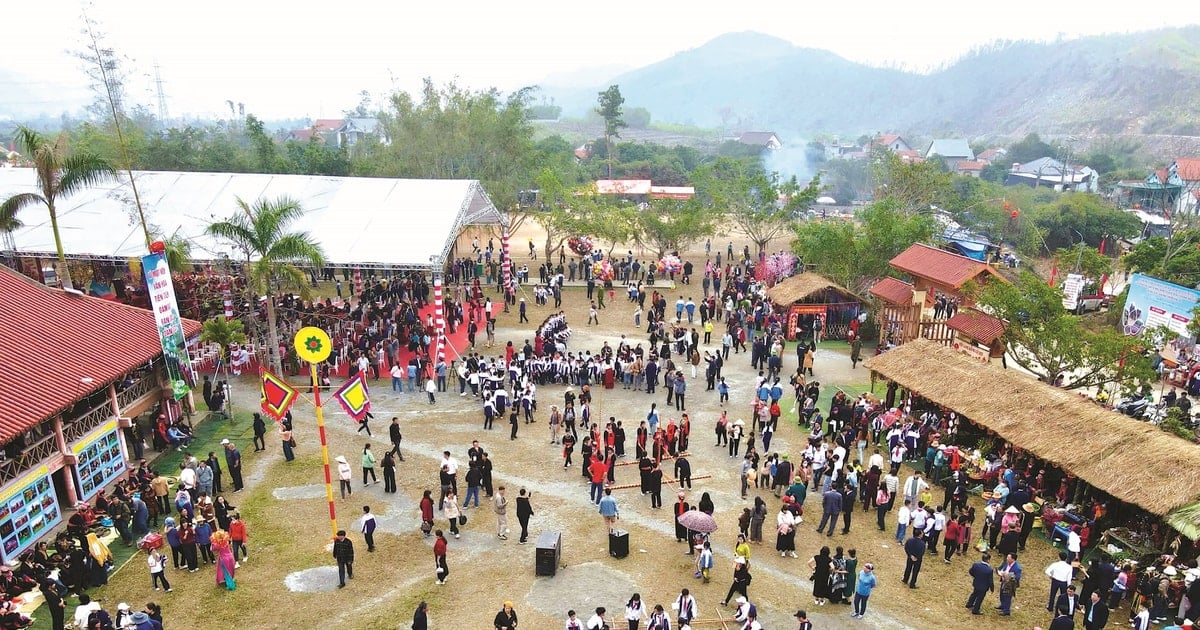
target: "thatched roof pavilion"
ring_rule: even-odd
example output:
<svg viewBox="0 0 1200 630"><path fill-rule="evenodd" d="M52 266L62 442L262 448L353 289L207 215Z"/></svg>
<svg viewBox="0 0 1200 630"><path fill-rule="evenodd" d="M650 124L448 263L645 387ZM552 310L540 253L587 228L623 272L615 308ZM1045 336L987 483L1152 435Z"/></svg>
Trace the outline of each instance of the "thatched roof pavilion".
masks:
<svg viewBox="0 0 1200 630"><path fill-rule="evenodd" d="M919 338L866 361L865 367L930 401L954 410L978 425L1119 500L1137 506L1161 518L1191 538L1200 530L1200 511L1193 507L1200 499L1200 447L1150 425L1103 408L1073 393L993 365L983 365L944 345Z"/></svg>
<svg viewBox="0 0 1200 630"><path fill-rule="evenodd" d="M778 306L785 307L826 290L833 290L861 302L863 301L851 290L841 286L818 274L807 272L794 275L785 279L766 291L767 297Z"/></svg>

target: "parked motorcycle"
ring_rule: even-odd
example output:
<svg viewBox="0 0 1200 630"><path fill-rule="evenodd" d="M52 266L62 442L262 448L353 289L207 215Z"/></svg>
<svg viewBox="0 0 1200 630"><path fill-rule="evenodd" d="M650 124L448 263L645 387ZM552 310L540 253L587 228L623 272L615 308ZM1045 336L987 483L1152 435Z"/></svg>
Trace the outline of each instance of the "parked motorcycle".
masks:
<svg viewBox="0 0 1200 630"><path fill-rule="evenodd" d="M1151 398L1139 394L1124 400L1116 406L1116 410L1125 415L1135 418L1142 418L1146 411L1150 406Z"/></svg>

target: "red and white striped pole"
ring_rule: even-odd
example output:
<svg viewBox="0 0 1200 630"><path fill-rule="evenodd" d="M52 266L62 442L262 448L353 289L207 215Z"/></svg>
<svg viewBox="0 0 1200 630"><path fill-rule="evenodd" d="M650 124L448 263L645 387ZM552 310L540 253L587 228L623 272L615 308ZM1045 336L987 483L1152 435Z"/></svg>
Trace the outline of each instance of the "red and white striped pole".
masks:
<svg viewBox="0 0 1200 630"><path fill-rule="evenodd" d="M223 296L224 316L227 321L234 319L234 313L232 303L232 295L230 286L229 286L228 282L223 285Z"/></svg>
<svg viewBox="0 0 1200 630"><path fill-rule="evenodd" d="M435 322L435 347L429 355L438 360L445 360L445 325L443 291L443 282L441 270L436 270L433 275L434 316Z"/></svg>
<svg viewBox="0 0 1200 630"><path fill-rule="evenodd" d="M509 235L507 226L502 226L502 278L506 299L509 294L513 292L513 273L512 264L509 247Z"/></svg>

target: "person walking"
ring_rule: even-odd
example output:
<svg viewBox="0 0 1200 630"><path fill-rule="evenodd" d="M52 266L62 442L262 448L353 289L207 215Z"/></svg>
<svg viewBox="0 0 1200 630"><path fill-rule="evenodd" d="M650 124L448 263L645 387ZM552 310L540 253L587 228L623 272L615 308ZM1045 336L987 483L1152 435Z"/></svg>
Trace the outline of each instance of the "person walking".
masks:
<svg viewBox="0 0 1200 630"><path fill-rule="evenodd" d="M155 591L158 591L161 583L161 588L167 592L173 592L170 584L166 577L165 570L167 559L165 555L159 553L158 549L150 549L147 559L147 563L152 582L152 586Z"/></svg>
<svg viewBox="0 0 1200 630"><path fill-rule="evenodd" d="M254 435L253 442L255 452L264 451L266 450L265 436L267 432L267 428L264 420L259 412L253 413L253 431Z"/></svg>
<svg viewBox="0 0 1200 630"><path fill-rule="evenodd" d="M339 455L336 458L339 481L339 487L341 498L345 499L348 495L352 495L351 481L352 477L352 470L345 457Z"/></svg>
<svg viewBox="0 0 1200 630"><path fill-rule="evenodd" d="M517 630L518 619L512 601L505 601L501 610L496 615L494 619L494 626L495 630Z"/></svg>
<svg viewBox="0 0 1200 630"><path fill-rule="evenodd" d="M392 445L392 449L388 453L394 453L399 462L405 460L400 450L400 446L402 439L402 434L399 424L398 417L393 417L389 429L389 439Z"/></svg>
<svg viewBox="0 0 1200 630"><path fill-rule="evenodd" d="M822 533L827 522L829 526L828 529L827 537L832 537L836 526L836 522L842 510L842 494L832 487L822 494L822 518L816 530L818 534Z"/></svg>
<svg viewBox="0 0 1200 630"><path fill-rule="evenodd" d="M447 553L448 543L442 529L435 530L435 541L433 547L433 552L435 559L435 583L443 586L450 573L447 562ZM454 536L458 537L457 532Z"/></svg>
<svg viewBox="0 0 1200 630"><path fill-rule="evenodd" d="M1012 603L1016 591L1019 587L1022 571L1021 565L1017 561L1017 554L1010 553L996 570L1000 580L999 595L1000 604L998 608L1001 616L1010 616Z"/></svg>
<svg viewBox="0 0 1200 630"><path fill-rule="evenodd" d="M428 603L425 601L421 601L418 605L414 613L411 630L428 630Z"/></svg>
<svg viewBox="0 0 1200 630"><path fill-rule="evenodd" d="M628 623L628 630L639 630L640 620L646 616L645 606L641 600L639 593L634 593L627 603L625 608L624 615L625 619Z"/></svg>
<svg viewBox="0 0 1200 630"><path fill-rule="evenodd" d="M339 530L336 534L332 552L338 567L339 583L338 588L344 588L346 579L353 579L354 550L352 541L346 537L346 530Z"/></svg>
<svg viewBox="0 0 1200 630"><path fill-rule="evenodd" d="M877 580L872 563L865 563L863 570L858 573L854 589L853 606L852 618L863 619L866 613L868 600L873 590L877 585Z"/></svg>
<svg viewBox="0 0 1200 630"><path fill-rule="evenodd" d="M240 492L244 485L242 474L240 451L227 439L222 439L221 444L225 450L225 455L227 466L231 479L233 487L233 492Z"/></svg>
<svg viewBox="0 0 1200 630"><path fill-rule="evenodd" d="M375 552L375 547L373 534L376 528L376 521L375 517L371 512L369 506L364 505L362 509L363 515L359 521L359 527L364 536L368 552Z"/></svg>
<svg viewBox="0 0 1200 630"><path fill-rule="evenodd" d="M911 589L917 589L917 581L926 550L926 544L922 538L923 532L919 530L915 530L912 537L907 540L904 545L904 549L906 556L905 570L902 578L902 582L908 585Z"/></svg>
<svg viewBox="0 0 1200 630"><path fill-rule="evenodd" d="M361 458L363 485L365 486L369 485L367 479L369 474L372 483L378 483L378 479L375 472L376 459L370 447L370 443L366 443L363 450Z"/></svg>
<svg viewBox="0 0 1200 630"><path fill-rule="evenodd" d="M526 489L520 488L518 496L516 500L516 512L518 521L521 527L521 533L519 539L519 544L526 544L528 536L528 531L529 519L534 513L531 506L531 493L527 493Z"/></svg>
<svg viewBox="0 0 1200 630"><path fill-rule="evenodd" d="M442 509L444 516L448 519L451 533L455 536L456 539L460 538L459 528L460 522L460 516L464 521L466 516L463 516L457 503L457 497L452 488L448 487L444 487L442 492L446 493L442 503Z"/></svg>
<svg viewBox="0 0 1200 630"><path fill-rule="evenodd" d="M739 604L748 598L747 591L752 579L745 558L737 557L735 559L733 579L726 596L721 605L728 606L729 601L735 593L739 594L738 602Z"/></svg>
<svg viewBox="0 0 1200 630"><path fill-rule="evenodd" d="M507 507L508 503L504 486L499 486L493 498L493 508L497 518L497 537L503 540L507 540L507 534L508 530L507 523Z"/></svg>
<svg viewBox="0 0 1200 630"><path fill-rule="evenodd" d="M989 563L990 554L983 553L981 559L973 564L968 570L968 574L972 579L972 591L966 602L965 607L971 610L973 615L981 615L982 613L980 609L988 592L994 590L994 572Z"/></svg>
<svg viewBox="0 0 1200 630"><path fill-rule="evenodd" d="M1046 607L1047 611L1054 612L1057 597L1061 594L1065 594L1067 587L1072 581L1073 571L1071 564L1067 562L1068 553L1064 551L1059 553L1059 560L1051 564L1045 569L1045 573L1051 580L1048 602Z"/></svg>
<svg viewBox="0 0 1200 630"><path fill-rule="evenodd" d="M1107 624L1109 616L1109 609L1098 591L1091 593L1089 602L1085 606L1083 616L1084 626L1084 630L1103 630Z"/></svg>

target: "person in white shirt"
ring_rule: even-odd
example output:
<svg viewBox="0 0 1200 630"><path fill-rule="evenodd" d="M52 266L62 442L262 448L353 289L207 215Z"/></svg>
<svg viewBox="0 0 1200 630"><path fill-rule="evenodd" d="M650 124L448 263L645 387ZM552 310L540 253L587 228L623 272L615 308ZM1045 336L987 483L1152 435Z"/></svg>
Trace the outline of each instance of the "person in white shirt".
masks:
<svg viewBox="0 0 1200 630"><path fill-rule="evenodd" d="M898 543L903 543L905 539L907 528L912 519L911 512L911 500L905 498L903 506L899 510L897 516L897 522L896 539Z"/></svg>
<svg viewBox="0 0 1200 630"><path fill-rule="evenodd" d="M1071 565L1067 560L1067 552L1060 552L1058 561L1054 562L1045 569L1045 574L1050 577L1051 583L1047 607L1047 610L1053 612L1056 600L1059 595L1066 592L1067 586L1071 583L1073 575L1073 569Z"/></svg>
<svg viewBox="0 0 1200 630"><path fill-rule="evenodd" d="M586 630L600 630L604 627L606 622L604 618L607 610L603 607L597 607L595 610L595 614L591 617L589 619L585 626Z"/></svg>
<svg viewBox="0 0 1200 630"><path fill-rule="evenodd" d="M690 624L698 615L698 607L695 599L690 594L689 589L684 588L681 592L673 606L677 611L679 620L683 623ZM706 547L705 551L711 555L711 550Z"/></svg>
<svg viewBox="0 0 1200 630"><path fill-rule="evenodd" d="M745 596L739 596L736 601L737 607L735 613L735 622L744 623L749 616L751 605Z"/></svg>
<svg viewBox="0 0 1200 630"><path fill-rule="evenodd" d="M1067 560L1069 563L1079 559L1081 551L1081 538L1078 532L1079 526L1074 524L1068 533L1067 542L1067 548L1068 556Z"/></svg>
<svg viewBox="0 0 1200 630"><path fill-rule="evenodd" d="M76 628L88 628L88 619L91 613L98 610L101 610L101 606L97 603L91 601L90 596L82 592L79 596L80 605L77 607L73 616L74 622Z"/></svg>
<svg viewBox="0 0 1200 630"><path fill-rule="evenodd" d="M624 616L629 623L629 628L637 628L640 620L646 616L645 607L638 593L634 593L626 605Z"/></svg>
<svg viewBox="0 0 1200 630"><path fill-rule="evenodd" d="M880 449L876 448L874 453L869 457L867 465L867 471L872 467L876 467L881 471L885 469L884 463L884 459L880 451Z"/></svg>
<svg viewBox="0 0 1200 630"><path fill-rule="evenodd" d="M921 493L929 488L928 484L924 481L921 471L917 471L905 481L903 488L903 495L905 499L910 500L916 503Z"/></svg>

